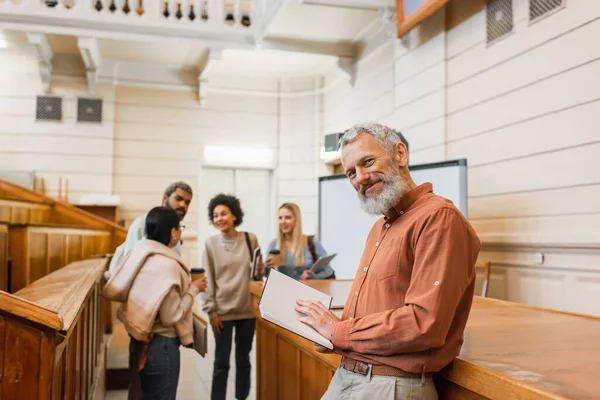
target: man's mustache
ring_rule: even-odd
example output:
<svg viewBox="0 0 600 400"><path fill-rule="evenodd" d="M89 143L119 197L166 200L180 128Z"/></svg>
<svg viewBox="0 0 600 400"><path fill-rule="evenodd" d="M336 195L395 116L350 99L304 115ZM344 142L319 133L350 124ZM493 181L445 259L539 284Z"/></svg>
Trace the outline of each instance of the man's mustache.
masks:
<svg viewBox="0 0 600 400"><path fill-rule="evenodd" d="M384 181L381 179L377 179L377 180L370 182L366 185L362 185L362 184L359 186L359 190L361 194L365 195L366 190L367 190L375 184Z"/></svg>

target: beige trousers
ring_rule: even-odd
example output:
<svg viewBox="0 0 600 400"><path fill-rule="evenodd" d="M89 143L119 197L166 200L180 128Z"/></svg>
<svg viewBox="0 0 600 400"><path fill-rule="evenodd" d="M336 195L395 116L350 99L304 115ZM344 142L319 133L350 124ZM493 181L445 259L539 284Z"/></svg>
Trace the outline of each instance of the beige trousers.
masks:
<svg viewBox="0 0 600 400"><path fill-rule="evenodd" d="M437 400L438 396L432 378L418 379L381 376L363 375L349 371L340 366L335 373L331 381L328 390L320 400Z"/></svg>

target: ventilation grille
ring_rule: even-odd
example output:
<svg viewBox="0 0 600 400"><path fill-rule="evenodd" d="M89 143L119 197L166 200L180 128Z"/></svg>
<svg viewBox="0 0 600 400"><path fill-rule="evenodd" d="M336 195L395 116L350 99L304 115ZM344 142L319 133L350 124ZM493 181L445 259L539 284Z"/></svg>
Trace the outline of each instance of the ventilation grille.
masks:
<svg viewBox="0 0 600 400"><path fill-rule="evenodd" d="M38 96L36 104L36 120L57 121L62 121L62 98L58 97Z"/></svg>
<svg viewBox="0 0 600 400"><path fill-rule="evenodd" d="M92 99L78 98L78 104L77 121L79 122L102 123L102 100L98 99Z"/></svg>
<svg viewBox="0 0 600 400"><path fill-rule="evenodd" d="M489 44L513 31L513 4L512 0L489 0L486 4L487 41Z"/></svg>
<svg viewBox="0 0 600 400"><path fill-rule="evenodd" d="M559 9L563 4L565 0L529 0L529 20L533 21L543 16L552 11Z"/></svg>

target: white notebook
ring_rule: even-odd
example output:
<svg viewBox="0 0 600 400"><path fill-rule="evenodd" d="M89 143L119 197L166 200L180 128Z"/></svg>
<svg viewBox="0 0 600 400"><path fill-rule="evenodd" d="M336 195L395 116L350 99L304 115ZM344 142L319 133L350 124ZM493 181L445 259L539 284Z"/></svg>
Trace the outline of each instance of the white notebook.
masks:
<svg viewBox="0 0 600 400"><path fill-rule="evenodd" d="M325 307L329 309L332 301L332 297L288 276L273 269L270 273L264 288L262 294L259 304L259 308L262 318L292 332L321 345L329 349L333 349L332 343L312 328L297 320L302 314L298 313L295 309L297 299L320 301Z"/></svg>

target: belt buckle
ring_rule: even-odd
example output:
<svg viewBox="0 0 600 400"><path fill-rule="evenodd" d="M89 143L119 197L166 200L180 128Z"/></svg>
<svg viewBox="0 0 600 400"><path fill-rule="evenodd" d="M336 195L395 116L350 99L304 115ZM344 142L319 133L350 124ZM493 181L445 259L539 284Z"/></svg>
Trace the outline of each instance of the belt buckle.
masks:
<svg viewBox="0 0 600 400"><path fill-rule="evenodd" d="M356 360L353 368L353 372L358 373L365 376L369 374L372 365L359 361Z"/></svg>

